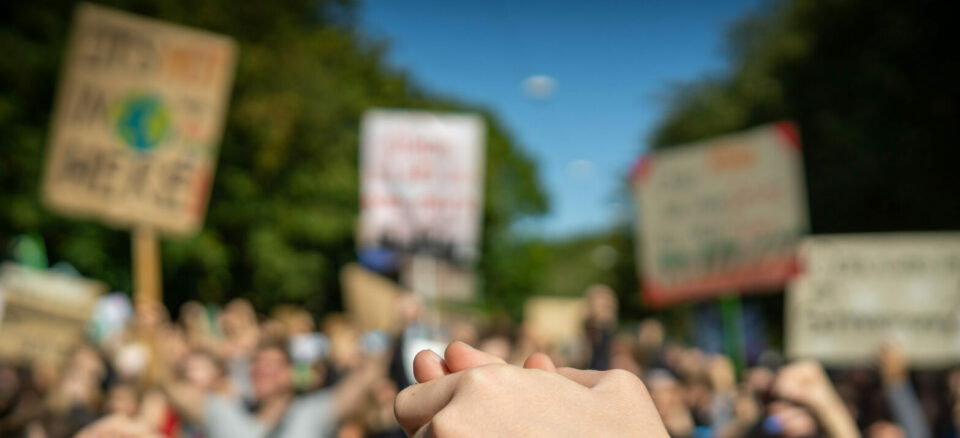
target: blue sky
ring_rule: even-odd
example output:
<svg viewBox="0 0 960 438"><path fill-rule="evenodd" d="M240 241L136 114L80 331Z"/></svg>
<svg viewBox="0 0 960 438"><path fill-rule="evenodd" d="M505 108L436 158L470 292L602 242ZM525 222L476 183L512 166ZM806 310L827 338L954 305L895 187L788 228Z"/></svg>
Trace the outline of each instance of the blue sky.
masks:
<svg viewBox="0 0 960 438"><path fill-rule="evenodd" d="M551 213L523 226L523 230L554 237L597 230L610 225L630 205L618 205L618 191L632 162L646 149L645 140L664 112L663 100L674 83L690 81L725 68L724 43L728 25L766 0L691 1L675 0L603 1L515 1L365 0L361 6L361 22L368 34L390 41L389 62L410 74L425 90L487 107L497 114L518 144L539 163L540 178L551 199ZM532 99L522 91L524 78L543 74L556 80L556 89L548 99Z"/></svg>

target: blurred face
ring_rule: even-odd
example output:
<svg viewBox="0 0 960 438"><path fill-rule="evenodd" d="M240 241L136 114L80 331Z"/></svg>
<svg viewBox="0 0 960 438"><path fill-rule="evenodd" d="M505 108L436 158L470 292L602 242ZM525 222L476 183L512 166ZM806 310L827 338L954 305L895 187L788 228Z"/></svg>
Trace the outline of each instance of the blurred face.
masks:
<svg viewBox="0 0 960 438"><path fill-rule="evenodd" d="M137 408L137 396L134 388L128 385L118 385L110 388L106 405L107 410L109 414L117 414L132 417L136 414Z"/></svg>
<svg viewBox="0 0 960 438"><path fill-rule="evenodd" d="M591 318L599 322L603 323L615 321L617 313L617 301L614 292L608 287L600 285L595 285L589 290L587 295L588 309Z"/></svg>
<svg viewBox="0 0 960 438"><path fill-rule="evenodd" d="M671 377L663 376L656 376L649 381L649 391L655 405L662 416L677 407L682 405L682 395L677 381Z"/></svg>
<svg viewBox="0 0 960 438"><path fill-rule="evenodd" d="M810 412L802 408L788 403L780 402L773 402L769 408L769 415L765 422L764 426L771 435L777 435L789 438L796 438L817 436L818 429L816 421Z"/></svg>
<svg viewBox="0 0 960 438"><path fill-rule="evenodd" d="M185 376L189 382L201 388L208 390L214 388L220 375L219 370L211 357L201 354L192 354L187 359L185 366Z"/></svg>
<svg viewBox="0 0 960 438"><path fill-rule="evenodd" d="M658 348L663 344L664 338L664 329L662 325L659 321L647 319L643 321L638 328L637 341L640 347L644 349L651 349Z"/></svg>
<svg viewBox="0 0 960 438"><path fill-rule="evenodd" d="M255 356L251 368L251 378L255 395L258 400L279 395L287 394L293 392L292 367L284 353L275 348L260 350Z"/></svg>

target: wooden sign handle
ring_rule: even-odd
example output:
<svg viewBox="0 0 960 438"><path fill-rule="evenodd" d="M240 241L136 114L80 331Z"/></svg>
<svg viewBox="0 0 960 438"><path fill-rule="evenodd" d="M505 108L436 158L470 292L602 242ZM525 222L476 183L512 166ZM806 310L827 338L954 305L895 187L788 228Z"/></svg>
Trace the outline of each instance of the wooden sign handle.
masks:
<svg viewBox="0 0 960 438"><path fill-rule="evenodd" d="M139 304L149 304L162 303L162 284L159 239L155 230L148 227L137 227L133 229L132 242L135 302Z"/></svg>

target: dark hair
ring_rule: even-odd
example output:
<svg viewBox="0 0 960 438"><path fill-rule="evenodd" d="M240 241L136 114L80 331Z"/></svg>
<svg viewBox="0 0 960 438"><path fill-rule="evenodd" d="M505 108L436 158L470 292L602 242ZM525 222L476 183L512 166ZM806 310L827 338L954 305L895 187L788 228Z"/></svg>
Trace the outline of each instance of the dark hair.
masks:
<svg viewBox="0 0 960 438"><path fill-rule="evenodd" d="M277 340L267 340L259 343L255 350L255 354L265 351L270 350L276 350L280 352L284 358L287 364L292 365L293 361L287 346L284 342Z"/></svg>

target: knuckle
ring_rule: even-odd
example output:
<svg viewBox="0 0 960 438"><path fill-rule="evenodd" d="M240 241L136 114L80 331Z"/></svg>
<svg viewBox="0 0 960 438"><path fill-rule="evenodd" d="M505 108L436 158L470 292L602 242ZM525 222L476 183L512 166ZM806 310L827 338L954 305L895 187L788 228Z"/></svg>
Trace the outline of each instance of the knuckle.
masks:
<svg viewBox="0 0 960 438"><path fill-rule="evenodd" d="M394 417L403 425L405 416L404 414L407 410L414 386L406 388L397 394L394 400Z"/></svg>
<svg viewBox="0 0 960 438"><path fill-rule="evenodd" d="M463 376L461 380L461 386L468 387L481 386L486 379L485 372L482 366L465 371Z"/></svg>
<svg viewBox="0 0 960 438"><path fill-rule="evenodd" d="M435 415L431 421L431 430L436 437L455 437L464 436L460 433L462 422L458 420L455 412L450 409L445 409Z"/></svg>
<svg viewBox="0 0 960 438"><path fill-rule="evenodd" d="M462 379L462 385L469 387L483 387L487 385L492 381L496 381L502 373L499 366L495 365L484 365L466 371Z"/></svg>
<svg viewBox="0 0 960 438"><path fill-rule="evenodd" d="M617 390L634 392L635 391L639 391L646 392L646 387L639 378L632 373L628 371L620 369L615 369L606 372L604 379Z"/></svg>

